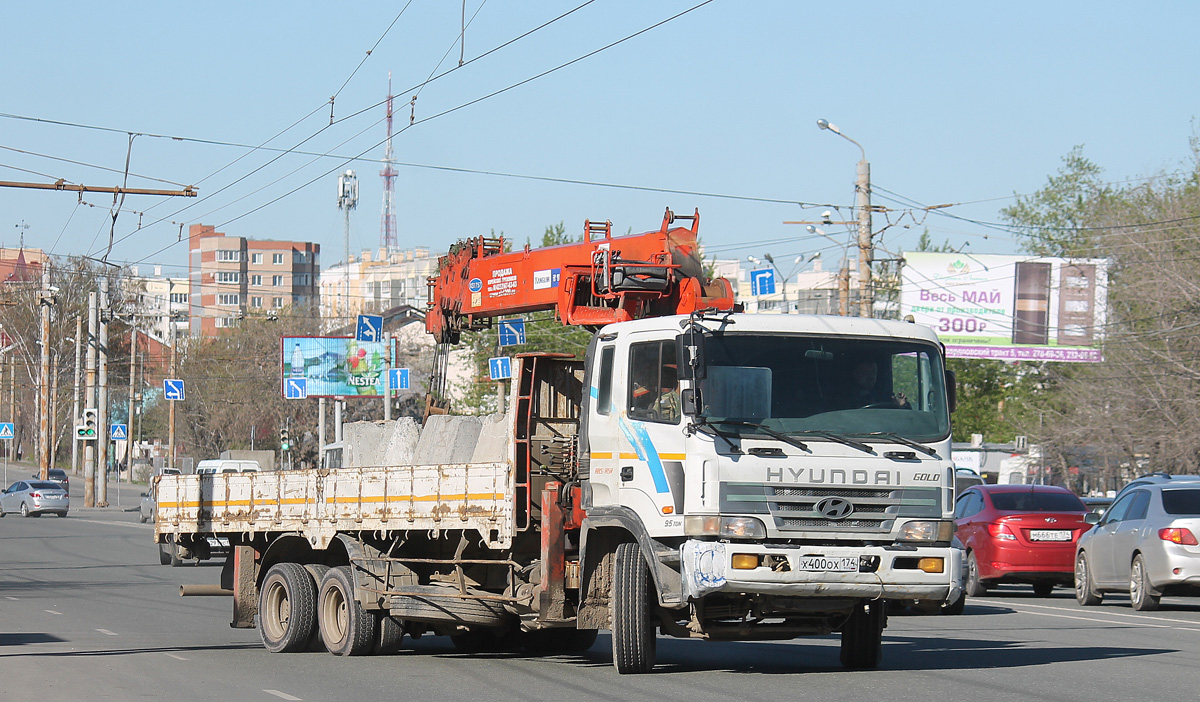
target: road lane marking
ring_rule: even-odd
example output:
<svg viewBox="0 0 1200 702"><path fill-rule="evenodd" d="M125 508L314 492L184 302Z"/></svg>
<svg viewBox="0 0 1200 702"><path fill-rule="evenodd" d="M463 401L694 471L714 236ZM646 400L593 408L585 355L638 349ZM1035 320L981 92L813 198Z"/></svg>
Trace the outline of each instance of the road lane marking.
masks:
<svg viewBox="0 0 1200 702"><path fill-rule="evenodd" d="M1159 616L1143 614L1137 614L1118 612L1101 611L1096 613L1105 616L1113 616L1135 618L1140 620L1151 619L1158 621L1173 622L1187 624L1197 624L1197 622L1190 620L1182 620ZM1027 604L1022 603L1020 606L1041 609L1050 609L1058 611L1080 611L1061 607Z"/></svg>
<svg viewBox="0 0 1200 702"><path fill-rule="evenodd" d="M1038 614L1042 616L1063 618L1122 626L1137 626L1151 628L1167 628L1184 631L1200 631L1200 628L1182 627L1146 622L1117 621L1084 616L1078 616L1062 614L1054 614L1043 612L1026 612L1033 614ZM1061 608L1049 607L1044 607L1044 609L1053 609L1061 611L1068 611Z"/></svg>
<svg viewBox="0 0 1200 702"><path fill-rule="evenodd" d="M13 601L18 601L18 598L10 596L6 596L6 599Z"/></svg>
<svg viewBox="0 0 1200 702"><path fill-rule="evenodd" d="M164 652L164 656L165 655L179 661L185 661L189 659L169 652Z"/></svg>
<svg viewBox="0 0 1200 702"><path fill-rule="evenodd" d="M62 615L62 613L54 610L50 610L48 609L43 611L55 615Z"/></svg>
<svg viewBox="0 0 1200 702"><path fill-rule="evenodd" d="M300 702L301 698L295 697L286 693L280 692L280 691L267 689L262 691L285 700Z"/></svg>
<svg viewBox="0 0 1200 702"><path fill-rule="evenodd" d="M118 636L118 634L109 630L101 628L99 628L95 630L106 635L113 636Z"/></svg>

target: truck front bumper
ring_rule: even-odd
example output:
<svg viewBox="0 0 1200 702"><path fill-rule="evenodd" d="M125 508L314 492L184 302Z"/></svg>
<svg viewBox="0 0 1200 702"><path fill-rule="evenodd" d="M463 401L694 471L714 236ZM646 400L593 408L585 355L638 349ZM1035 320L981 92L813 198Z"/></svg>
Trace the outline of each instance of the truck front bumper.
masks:
<svg viewBox="0 0 1200 702"><path fill-rule="evenodd" d="M680 548L683 597L697 599L712 593L757 593L796 597L891 599L913 599L946 602L955 600L961 592L963 567L960 551L948 547L922 546L899 548L841 546L774 546L766 544L688 540ZM941 572L928 572L940 560Z"/></svg>

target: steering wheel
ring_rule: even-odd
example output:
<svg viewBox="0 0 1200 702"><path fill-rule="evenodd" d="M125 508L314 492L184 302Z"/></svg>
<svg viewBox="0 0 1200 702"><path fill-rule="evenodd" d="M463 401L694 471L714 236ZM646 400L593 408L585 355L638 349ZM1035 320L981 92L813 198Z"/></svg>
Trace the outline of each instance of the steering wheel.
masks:
<svg viewBox="0 0 1200 702"><path fill-rule="evenodd" d="M883 409L887 408L894 409L898 407L894 401L884 401L882 402L876 402L861 406L859 409Z"/></svg>

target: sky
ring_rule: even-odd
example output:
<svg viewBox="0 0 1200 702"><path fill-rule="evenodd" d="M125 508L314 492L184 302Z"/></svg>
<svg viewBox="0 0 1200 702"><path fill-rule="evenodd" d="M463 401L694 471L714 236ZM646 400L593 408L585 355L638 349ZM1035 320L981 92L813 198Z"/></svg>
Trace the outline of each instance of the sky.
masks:
<svg viewBox="0 0 1200 702"><path fill-rule="evenodd" d="M1018 253L1018 238L994 224L1016 195L1038 191L1077 144L1112 183L1190 168L1189 139L1197 133L1200 4L1192 2L833 3L714 0L523 0L305 2L85 3L5 3L0 13L6 36L0 44L0 181L120 186L128 160L128 187L175 190L194 185L197 198L128 195L112 225L113 195L0 187L0 244L37 246L57 255L88 255L177 276L186 273L186 226L201 223L233 236L318 242L325 268L343 260L344 213L336 207L337 174L355 169L361 196L350 216L350 252L379 247L383 196L382 166L389 73L394 99L395 219L399 245L443 251L460 238L501 232L520 246L559 222L576 235L587 220L611 220L616 233L657 230L665 210L701 213L700 235L710 256L741 259L771 253L787 273L794 256L842 257L848 228L825 226L831 238L813 236L797 223L831 211L835 221L852 220L858 146L815 124L825 118L861 145L871 166L873 203L894 210L873 216L878 259L912 248L923 231L968 253Z"/></svg>

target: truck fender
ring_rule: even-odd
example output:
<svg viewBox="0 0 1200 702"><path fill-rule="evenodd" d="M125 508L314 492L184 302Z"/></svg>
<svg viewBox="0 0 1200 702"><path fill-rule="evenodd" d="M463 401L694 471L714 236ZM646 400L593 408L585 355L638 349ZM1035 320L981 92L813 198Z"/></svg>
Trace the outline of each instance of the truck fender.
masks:
<svg viewBox="0 0 1200 702"><path fill-rule="evenodd" d="M580 557L581 567L581 599L580 628L594 628L581 625L584 620L595 621L599 618L607 623L609 616L607 608L611 585L611 573L603 573L603 560L614 553L618 544L626 542L637 542L646 558L660 606L667 608L679 608L684 604L681 577L678 569L679 553L677 549L663 545L649 536L636 514L630 509L619 506L606 506L590 510L581 527Z"/></svg>

